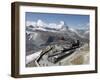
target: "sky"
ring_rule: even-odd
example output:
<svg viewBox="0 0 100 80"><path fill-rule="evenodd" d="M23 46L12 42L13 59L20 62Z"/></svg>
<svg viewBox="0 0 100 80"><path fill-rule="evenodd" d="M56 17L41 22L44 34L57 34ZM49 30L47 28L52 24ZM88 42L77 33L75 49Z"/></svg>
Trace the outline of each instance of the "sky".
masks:
<svg viewBox="0 0 100 80"><path fill-rule="evenodd" d="M88 27L90 27L86 25L89 25L89 15L82 15L68 14L62 14L48 13L40 13L26 12L25 16L26 14L26 19L25 17L26 21L34 21L41 20L46 23L54 23L59 24L60 21L64 21L66 23L64 24L72 28L77 28L75 29L79 28L83 28L83 29Z"/></svg>

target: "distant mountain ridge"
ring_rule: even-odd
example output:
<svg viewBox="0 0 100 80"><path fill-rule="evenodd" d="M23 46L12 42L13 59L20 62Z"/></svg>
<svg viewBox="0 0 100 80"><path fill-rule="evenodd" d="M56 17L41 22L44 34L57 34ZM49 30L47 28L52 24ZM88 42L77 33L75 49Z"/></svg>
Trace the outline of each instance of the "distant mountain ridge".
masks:
<svg viewBox="0 0 100 80"><path fill-rule="evenodd" d="M31 21L27 21L26 23L26 27L30 28L34 30L38 30L49 31L62 31L67 29L68 28L67 24L66 26L64 21L60 21L59 24L53 23L46 23L41 20L37 20L36 22Z"/></svg>
<svg viewBox="0 0 100 80"><path fill-rule="evenodd" d="M39 20L35 22L26 22L26 49L27 51L31 50L35 50L38 51L38 49L42 49L41 48L46 46L50 44L59 43L59 44L65 42L63 43L71 42L73 40L79 40L83 43L85 42L89 42L89 29L76 29L70 28L67 24L66 25L64 21L60 21L59 24L53 23L48 23L48 24L42 21L43 20Z"/></svg>
<svg viewBox="0 0 100 80"><path fill-rule="evenodd" d="M31 31L45 31L54 32L58 32L62 33L60 32L69 33L70 36L70 34L75 35L76 34L80 37L85 38L89 37L89 29L74 29L67 26L64 21L60 21L59 24L53 23L48 23L48 24L39 19L40 20L35 21L37 22L27 21L26 24L26 31L27 33Z"/></svg>

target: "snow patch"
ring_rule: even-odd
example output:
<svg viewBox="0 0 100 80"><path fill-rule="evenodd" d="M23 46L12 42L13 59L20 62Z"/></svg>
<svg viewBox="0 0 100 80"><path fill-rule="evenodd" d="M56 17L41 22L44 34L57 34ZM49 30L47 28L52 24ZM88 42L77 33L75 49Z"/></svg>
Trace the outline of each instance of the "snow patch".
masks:
<svg viewBox="0 0 100 80"><path fill-rule="evenodd" d="M26 64L27 64L32 61L35 61L38 56L40 56L40 55L42 51L42 50L39 51L30 55L26 56Z"/></svg>
<svg viewBox="0 0 100 80"><path fill-rule="evenodd" d="M60 29L59 30L63 28L64 26L65 28L65 24L64 21L60 21L57 25L57 23L47 23L39 19L40 20L38 20L35 22L30 21L26 21L26 26L32 26L36 27L32 29L36 29L40 30L38 29L46 31L45 27L46 28L58 29L56 30Z"/></svg>

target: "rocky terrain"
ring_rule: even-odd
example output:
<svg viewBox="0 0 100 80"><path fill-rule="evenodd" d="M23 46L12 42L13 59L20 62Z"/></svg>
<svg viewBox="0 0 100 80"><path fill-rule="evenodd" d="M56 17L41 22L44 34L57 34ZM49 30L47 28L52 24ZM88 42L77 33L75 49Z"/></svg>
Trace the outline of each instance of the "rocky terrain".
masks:
<svg viewBox="0 0 100 80"><path fill-rule="evenodd" d="M55 65L53 66L60 65L70 65L85 64L89 63L89 29L73 29L66 25L65 24L64 22L60 22L60 24L55 27L52 27L56 25L49 25L49 27L46 25L38 25L40 24L36 25L37 24L33 25L31 24L26 26L26 56L28 56L32 55L41 50L42 51L41 55L48 47L48 46L52 48L53 49L49 51L44 54L41 58L40 60L39 58L38 64L41 66L51 66ZM58 61L54 63L55 62L53 62L48 59L54 59L52 58L47 58L52 54L54 55L51 57L57 56L56 55L56 54L60 54L60 56L66 54L65 57L64 57ZM63 51L66 49L69 49L73 43L75 43L78 39L80 43L80 46L74 49L68 51L62 52ZM35 63L36 59L33 59L28 63L25 65L31 67L34 66L38 66ZM69 54L71 55L66 55ZM59 28L56 28L57 27Z"/></svg>

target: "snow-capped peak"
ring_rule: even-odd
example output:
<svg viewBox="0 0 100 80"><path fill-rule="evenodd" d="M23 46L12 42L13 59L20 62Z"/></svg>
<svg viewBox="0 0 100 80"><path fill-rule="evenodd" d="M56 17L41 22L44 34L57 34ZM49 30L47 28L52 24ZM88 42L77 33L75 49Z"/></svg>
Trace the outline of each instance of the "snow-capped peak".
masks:
<svg viewBox="0 0 100 80"><path fill-rule="evenodd" d="M45 23L41 20L40 19L38 20L37 21L36 23L38 27L43 27Z"/></svg>
<svg viewBox="0 0 100 80"><path fill-rule="evenodd" d="M72 28L69 29L69 30L78 34L77 30L76 30Z"/></svg>
<svg viewBox="0 0 100 80"><path fill-rule="evenodd" d="M45 31L49 29L50 30L54 30L52 29L62 31L66 31L66 26L64 22L65 21L61 21L58 23L47 23L43 21L40 19L35 22L34 20L34 22L30 21L27 21L26 24L27 28L29 26L33 26L34 31L35 30L40 30L38 29L42 30L46 30Z"/></svg>

